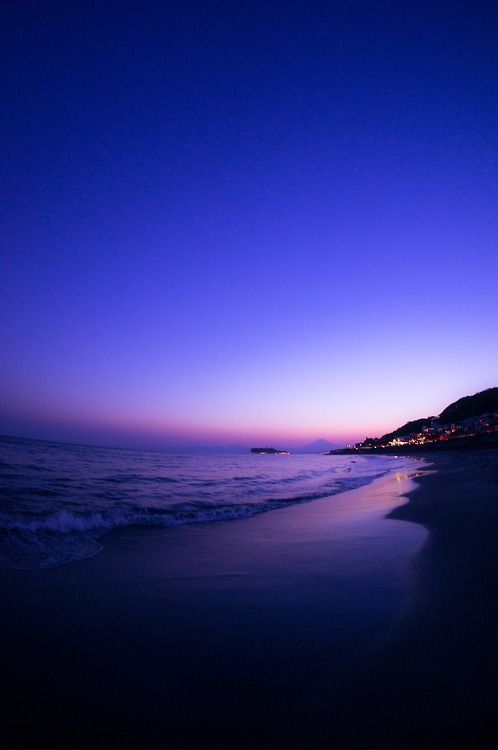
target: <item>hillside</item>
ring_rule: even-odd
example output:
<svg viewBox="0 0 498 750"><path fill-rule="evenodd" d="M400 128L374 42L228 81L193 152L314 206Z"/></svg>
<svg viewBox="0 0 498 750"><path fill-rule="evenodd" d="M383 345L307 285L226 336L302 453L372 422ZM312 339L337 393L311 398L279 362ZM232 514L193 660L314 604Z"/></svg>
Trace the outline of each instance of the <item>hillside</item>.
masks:
<svg viewBox="0 0 498 750"><path fill-rule="evenodd" d="M410 421L393 431L382 436L379 441L384 444L396 439L412 434L421 433L425 430L441 426L460 422L467 419L498 411L498 387L493 387L477 393L471 396L466 396L452 403L443 410L438 417L433 416Z"/></svg>
<svg viewBox="0 0 498 750"><path fill-rule="evenodd" d="M357 443L353 450L367 451L378 450L392 451L402 449L407 450L435 448L474 446L478 444L495 445L498 440L498 387L493 387L472 395L464 397L448 405L438 416L426 417L408 422L395 430L378 438L367 438L361 443Z"/></svg>
<svg viewBox="0 0 498 750"><path fill-rule="evenodd" d="M498 410L498 387L493 387L473 395L464 397L451 404L443 410L439 416L440 423L445 424L455 422L489 413L492 413Z"/></svg>
<svg viewBox="0 0 498 750"><path fill-rule="evenodd" d="M424 429L429 427L437 418L433 417L428 417L410 421L393 431L382 436L379 440L383 443L388 442L393 439L415 433L422 432Z"/></svg>

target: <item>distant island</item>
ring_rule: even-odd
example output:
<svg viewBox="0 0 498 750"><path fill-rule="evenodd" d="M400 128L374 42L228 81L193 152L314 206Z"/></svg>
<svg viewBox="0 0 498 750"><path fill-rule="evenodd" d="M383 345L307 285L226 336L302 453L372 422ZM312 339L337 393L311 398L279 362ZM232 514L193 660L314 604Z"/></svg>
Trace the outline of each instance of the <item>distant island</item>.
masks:
<svg viewBox="0 0 498 750"><path fill-rule="evenodd" d="M250 453L255 454L266 455L264 454L273 455L289 455L289 451L268 447L261 448L251 448Z"/></svg>
<svg viewBox="0 0 498 750"><path fill-rule="evenodd" d="M397 429L378 438L366 437L364 441L347 448L331 450L329 455L339 454L383 452L409 452L427 450L472 447L498 446L498 387L493 387L469 396L464 397L449 405L438 415L410 421Z"/></svg>

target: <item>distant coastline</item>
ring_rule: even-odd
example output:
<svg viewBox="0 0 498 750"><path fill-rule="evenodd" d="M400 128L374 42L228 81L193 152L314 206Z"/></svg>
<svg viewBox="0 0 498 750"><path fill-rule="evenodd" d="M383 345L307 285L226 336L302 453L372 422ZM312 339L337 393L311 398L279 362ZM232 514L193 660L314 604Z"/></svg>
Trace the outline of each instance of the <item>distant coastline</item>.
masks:
<svg viewBox="0 0 498 750"><path fill-rule="evenodd" d="M421 444L411 444L395 446L384 445L353 447L349 447L331 450L327 455L368 455L385 454L398 455L433 453L452 451L485 449L498 448L498 434L493 435L478 435L465 438L434 442L428 442Z"/></svg>
<svg viewBox="0 0 498 750"><path fill-rule="evenodd" d="M460 399L446 407L437 417L433 416L414 420L379 438L366 437L364 441L345 448L332 450L328 454L346 455L359 453L366 454L379 453L404 454L460 449L492 448L498 446L498 386Z"/></svg>

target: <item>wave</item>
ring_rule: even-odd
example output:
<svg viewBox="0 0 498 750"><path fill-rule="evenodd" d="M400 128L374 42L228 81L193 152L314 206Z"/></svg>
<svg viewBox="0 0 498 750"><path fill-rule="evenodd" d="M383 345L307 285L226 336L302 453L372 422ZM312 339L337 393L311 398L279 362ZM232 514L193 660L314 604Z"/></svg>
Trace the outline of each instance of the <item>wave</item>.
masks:
<svg viewBox="0 0 498 750"><path fill-rule="evenodd" d="M52 534L49 539L46 535L26 530L1 530L0 535L0 567L14 569L34 569L55 567L94 556L104 548L98 541L98 535L86 532L75 534Z"/></svg>
<svg viewBox="0 0 498 750"><path fill-rule="evenodd" d="M105 533L115 529L138 527L170 527L193 523L205 523L247 518L260 513L294 504L315 501L366 484L381 474L336 480L333 487L327 487L317 491L293 497L260 499L254 502L236 503L196 501L179 502L162 508L132 506L127 508L78 513L65 509L35 518L10 518L0 515L0 567L24 569L52 567L92 556L102 549L99 539Z"/></svg>
<svg viewBox="0 0 498 750"><path fill-rule="evenodd" d="M135 474L119 474L117 475L112 475L104 478L103 481L111 483L121 484L148 483L178 483L178 479L161 475L155 476L150 476Z"/></svg>

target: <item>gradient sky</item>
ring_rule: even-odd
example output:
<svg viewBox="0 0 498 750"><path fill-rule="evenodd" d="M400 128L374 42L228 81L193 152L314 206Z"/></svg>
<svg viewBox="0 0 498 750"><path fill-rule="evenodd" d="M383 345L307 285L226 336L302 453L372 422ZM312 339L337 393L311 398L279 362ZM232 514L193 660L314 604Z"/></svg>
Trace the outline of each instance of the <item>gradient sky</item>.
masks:
<svg viewBox="0 0 498 750"><path fill-rule="evenodd" d="M386 431L409 419L439 412L455 398L498 384L498 93L498 5L477 2L425 3L419 2L279 2L5 3L0 23L4 61L2 157L2 236L0 282L0 431L18 435L147 445L275 442L290 446L321 437L343 442Z"/></svg>

